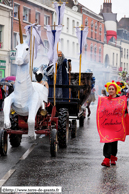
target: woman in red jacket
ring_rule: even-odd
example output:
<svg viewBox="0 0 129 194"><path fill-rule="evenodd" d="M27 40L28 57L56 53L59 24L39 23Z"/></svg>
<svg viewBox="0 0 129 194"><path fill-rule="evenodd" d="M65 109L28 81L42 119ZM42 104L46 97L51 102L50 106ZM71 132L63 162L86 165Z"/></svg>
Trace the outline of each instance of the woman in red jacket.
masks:
<svg viewBox="0 0 129 194"><path fill-rule="evenodd" d="M97 126L100 137L100 142L103 143L104 143L103 152L104 157L105 157L102 163L100 164L103 166L110 167L110 163L112 165L116 165L117 157L116 158L117 152L118 141L125 141L126 133L126 128L124 120L127 113L127 100L125 96L123 96L119 97L118 93L120 93L121 88L113 81L111 82L109 82L105 85L106 89L106 90L109 94L109 96L105 97L99 97L97 111Z"/></svg>

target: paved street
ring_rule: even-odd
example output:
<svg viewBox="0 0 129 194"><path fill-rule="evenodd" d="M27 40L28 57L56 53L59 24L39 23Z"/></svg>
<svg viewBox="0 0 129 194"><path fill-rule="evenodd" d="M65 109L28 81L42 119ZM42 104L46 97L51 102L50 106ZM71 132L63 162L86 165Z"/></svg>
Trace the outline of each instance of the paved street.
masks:
<svg viewBox="0 0 129 194"><path fill-rule="evenodd" d="M127 137L125 143L119 141L119 146L117 166L111 166L110 168L102 167L101 163L103 159L102 151L103 145L99 143L99 138L96 127L96 106L92 104L91 108L92 112L90 119L85 119L85 126L82 128L78 128L77 138L75 139L69 140L69 144L67 149L59 149L58 154L56 158L51 158L49 150L49 141L48 137L44 137L36 140L37 144L33 145L26 142L26 137L24 137L20 147L13 149L10 146L9 148L7 157L0 157L0 179L11 169L15 170L11 177L5 182L4 186L62 186L63 194L128 194L129 192L129 153L129 137ZM23 160L19 160L21 157L32 145L33 148L29 155Z"/></svg>

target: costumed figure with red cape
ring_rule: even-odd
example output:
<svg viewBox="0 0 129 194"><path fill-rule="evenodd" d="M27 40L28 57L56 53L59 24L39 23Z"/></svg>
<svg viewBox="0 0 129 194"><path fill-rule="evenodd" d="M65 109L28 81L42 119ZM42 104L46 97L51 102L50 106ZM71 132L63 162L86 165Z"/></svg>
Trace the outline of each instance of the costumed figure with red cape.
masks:
<svg viewBox="0 0 129 194"><path fill-rule="evenodd" d="M113 80L112 82L108 82L105 86L106 90L109 94L109 96L105 97L99 97L98 102L97 113L96 117L97 123L97 127L100 138L100 143L105 143L103 149L103 154L105 158L104 159L101 165L103 166L110 167L110 163L112 165L116 165L117 157L116 158L117 153L117 149L118 141L125 141L126 135L128 135L127 126L125 120L125 116L127 115L128 117L127 110L127 100L126 96L120 96L119 98L118 94L120 93L121 89Z"/></svg>

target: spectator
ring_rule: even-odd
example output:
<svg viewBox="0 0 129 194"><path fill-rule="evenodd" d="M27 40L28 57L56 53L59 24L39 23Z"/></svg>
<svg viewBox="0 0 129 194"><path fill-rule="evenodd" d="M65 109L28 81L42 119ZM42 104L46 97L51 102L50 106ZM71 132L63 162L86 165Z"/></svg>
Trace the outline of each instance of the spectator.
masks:
<svg viewBox="0 0 129 194"><path fill-rule="evenodd" d="M0 111L4 110L3 109L2 105L5 97L5 91L2 89L3 85L0 85Z"/></svg>

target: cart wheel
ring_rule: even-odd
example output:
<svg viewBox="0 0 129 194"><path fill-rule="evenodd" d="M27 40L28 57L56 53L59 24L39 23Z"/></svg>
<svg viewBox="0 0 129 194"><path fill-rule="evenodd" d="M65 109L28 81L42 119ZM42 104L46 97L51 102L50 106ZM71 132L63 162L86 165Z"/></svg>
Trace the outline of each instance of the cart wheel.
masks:
<svg viewBox="0 0 129 194"><path fill-rule="evenodd" d="M58 125L58 144L60 148L66 148L68 143L69 129L69 114L67 109L66 108L62 108L60 109L59 110Z"/></svg>
<svg viewBox="0 0 129 194"><path fill-rule="evenodd" d="M12 134L8 137L10 138L10 143L12 146L13 147L18 147L20 145L22 137L22 135L16 134Z"/></svg>
<svg viewBox="0 0 129 194"><path fill-rule="evenodd" d="M0 154L3 156L7 155L8 143L8 135L6 131L2 129L1 131L0 129Z"/></svg>
<svg viewBox="0 0 129 194"><path fill-rule="evenodd" d="M51 131L50 138L50 152L52 157L55 157L56 155L58 146L57 141L58 143L57 130L56 129L52 129Z"/></svg>
<svg viewBox="0 0 129 194"><path fill-rule="evenodd" d="M84 116L82 115L79 120L79 126L82 127L84 126Z"/></svg>
<svg viewBox="0 0 129 194"><path fill-rule="evenodd" d="M72 124L71 133L71 138L75 138L77 134L77 124L76 120L72 120Z"/></svg>

